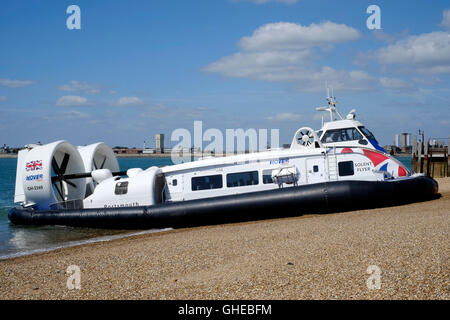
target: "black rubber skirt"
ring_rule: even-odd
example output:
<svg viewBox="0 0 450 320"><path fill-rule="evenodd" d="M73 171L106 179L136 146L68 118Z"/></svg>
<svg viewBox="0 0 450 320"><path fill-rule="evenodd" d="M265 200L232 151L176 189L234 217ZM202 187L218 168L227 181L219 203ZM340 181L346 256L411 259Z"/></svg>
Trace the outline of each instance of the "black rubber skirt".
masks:
<svg viewBox="0 0 450 320"><path fill-rule="evenodd" d="M312 213L325 213L345 211L358 209L382 207L432 199L438 197L438 185L435 180L426 176L416 176L407 178L388 181L338 181L290 187L273 190L187 201L166 203L152 206L138 207L38 211L31 208L24 208L20 207L11 209L9 213L9 219L13 224L36 225L63 225L102 228L129 229L141 229L171 227L184 227L286 217Z"/></svg>

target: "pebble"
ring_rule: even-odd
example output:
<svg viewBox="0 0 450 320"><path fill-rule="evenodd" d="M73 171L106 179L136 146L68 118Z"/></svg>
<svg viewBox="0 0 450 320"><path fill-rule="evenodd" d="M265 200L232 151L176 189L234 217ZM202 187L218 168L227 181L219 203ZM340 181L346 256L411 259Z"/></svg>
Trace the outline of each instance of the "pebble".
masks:
<svg viewBox="0 0 450 320"><path fill-rule="evenodd" d="M305 215L300 217L181 229L115 240L105 243L96 243L0 261L0 299L257 299L450 299L450 250L448 238L450 231L450 178L438 179L441 199L393 207L354 211L323 215ZM81 268L80 289L68 290L66 269L70 265L77 265ZM379 275L380 289L368 286L372 280ZM289 268L283 268L283 260ZM381 271L378 275L373 270Z"/></svg>

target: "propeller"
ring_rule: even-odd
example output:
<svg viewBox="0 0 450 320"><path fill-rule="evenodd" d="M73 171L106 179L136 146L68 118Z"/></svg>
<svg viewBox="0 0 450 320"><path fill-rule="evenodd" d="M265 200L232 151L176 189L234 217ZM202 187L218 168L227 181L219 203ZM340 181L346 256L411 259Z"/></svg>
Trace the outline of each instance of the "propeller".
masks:
<svg viewBox="0 0 450 320"><path fill-rule="evenodd" d="M71 156L67 153L65 153L61 163L59 166L54 156L52 162L52 168L55 174L51 179L52 184L55 188L62 201L64 201L64 186L63 182L77 189L77 185L68 180L76 179L92 177L91 172L81 173L65 174ZM105 155L99 167L97 163L94 158L93 161L94 170L103 169L107 159ZM112 176L119 176L126 175L126 171L121 171L117 172L112 172Z"/></svg>
<svg viewBox="0 0 450 320"><path fill-rule="evenodd" d="M52 159L52 168L55 174L56 175L51 178L51 181L58 193L62 201L63 200L64 202L64 186L63 181L69 185L75 188L77 188L76 184L75 184L70 181L68 181L64 174L65 174L70 159L70 155L67 153L65 153L62 161L60 165L59 166L54 156ZM59 189L58 187L59 184Z"/></svg>
<svg viewBox="0 0 450 320"><path fill-rule="evenodd" d="M306 147L310 146L313 142L314 141L314 137L313 132L307 129L302 129L304 130L301 130L299 135L298 136L298 141L301 145Z"/></svg>
<svg viewBox="0 0 450 320"><path fill-rule="evenodd" d="M100 167L97 164L97 163L94 156L93 158L93 170L103 169L107 159L107 156L105 155L101 164ZM88 195L92 194L97 184L95 181L91 181L91 183L87 185L86 195Z"/></svg>
<svg viewBox="0 0 450 320"><path fill-rule="evenodd" d="M93 158L94 168L95 170L99 169L103 169L106 161L107 159L107 157L105 156L99 168L96 162L94 157L94 160Z"/></svg>

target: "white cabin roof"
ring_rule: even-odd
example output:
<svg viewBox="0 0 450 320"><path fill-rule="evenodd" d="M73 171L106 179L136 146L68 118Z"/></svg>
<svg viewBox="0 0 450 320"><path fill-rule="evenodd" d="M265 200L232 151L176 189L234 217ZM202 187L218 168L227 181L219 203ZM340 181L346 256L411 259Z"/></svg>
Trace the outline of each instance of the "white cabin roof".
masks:
<svg viewBox="0 0 450 320"><path fill-rule="evenodd" d="M324 148L303 148L299 149L279 149L235 155L223 157L213 157L185 163L163 167L161 168L163 173L170 173L204 167L212 167L220 165L250 162L257 161L262 161L279 158L283 158L299 156L309 156L317 154L319 155L327 150Z"/></svg>
<svg viewBox="0 0 450 320"><path fill-rule="evenodd" d="M356 120L353 120L346 119L342 120L338 120L327 122L325 122L322 128L320 129L324 131L332 129L340 129L354 127L358 127L363 126L363 124Z"/></svg>

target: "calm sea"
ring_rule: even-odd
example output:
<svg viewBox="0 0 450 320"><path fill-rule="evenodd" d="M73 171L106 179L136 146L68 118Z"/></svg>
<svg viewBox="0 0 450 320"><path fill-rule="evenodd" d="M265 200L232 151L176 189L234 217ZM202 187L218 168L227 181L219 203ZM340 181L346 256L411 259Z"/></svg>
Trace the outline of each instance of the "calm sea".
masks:
<svg viewBox="0 0 450 320"><path fill-rule="evenodd" d="M14 206L13 200L14 195L16 168L17 159L0 159L0 259L38 252L95 241L104 241L126 235L137 233L141 233L143 231L126 231L70 227L60 226L20 226L11 224L8 219L8 210ZM145 169L152 166L163 166L172 164L171 158L118 158L121 171L131 168L141 168ZM150 230L146 232L160 231L158 230Z"/></svg>
<svg viewBox="0 0 450 320"><path fill-rule="evenodd" d="M20 226L11 224L8 219L8 210L14 206L13 200L14 196L16 165L16 159L0 159L0 259L38 252L90 242L99 241L105 241L126 235L138 233L142 233L142 231L126 231L68 227L62 226ZM141 168L145 169L151 166L163 166L172 164L171 158L118 158L121 171L131 168ZM409 168L411 168L411 157L399 157L398 159ZM147 232L154 232L160 230L148 230Z"/></svg>

